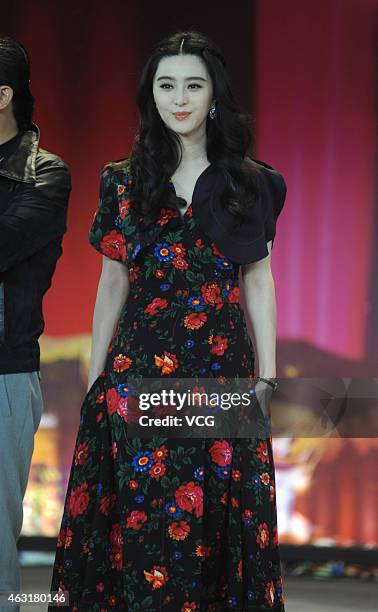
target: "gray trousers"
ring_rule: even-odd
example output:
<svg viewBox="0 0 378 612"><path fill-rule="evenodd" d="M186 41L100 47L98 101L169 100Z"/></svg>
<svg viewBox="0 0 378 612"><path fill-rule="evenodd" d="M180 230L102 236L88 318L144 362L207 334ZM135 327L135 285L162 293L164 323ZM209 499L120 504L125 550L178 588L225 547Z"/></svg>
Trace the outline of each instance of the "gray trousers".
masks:
<svg viewBox="0 0 378 612"><path fill-rule="evenodd" d="M17 541L21 532L23 517L23 500L26 489L34 446L34 435L40 423L43 409L39 372L32 373L0 374L0 591L20 592L20 572L17 548ZM16 611L15 607L0 605L0 612L11 610Z"/></svg>

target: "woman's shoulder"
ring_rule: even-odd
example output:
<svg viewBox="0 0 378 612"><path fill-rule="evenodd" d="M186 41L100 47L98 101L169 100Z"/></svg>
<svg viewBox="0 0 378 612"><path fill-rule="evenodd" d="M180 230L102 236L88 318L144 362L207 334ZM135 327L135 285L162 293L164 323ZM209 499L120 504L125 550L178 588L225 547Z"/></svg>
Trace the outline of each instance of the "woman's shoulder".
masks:
<svg viewBox="0 0 378 612"><path fill-rule="evenodd" d="M278 170L277 170L272 166L266 162L255 158L245 157L245 161L251 164L256 169L269 174L274 174L278 175L280 174Z"/></svg>
<svg viewBox="0 0 378 612"><path fill-rule="evenodd" d="M119 159L107 162L101 169L101 175L110 176L115 180L116 180L128 183L131 182L131 158L129 157Z"/></svg>
<svg viewBox="0 0 378 612"><path fill-rule="evenodd" d="M285 180L283 176L279 171L269 164L267 162L253 158L246 157L245 160L256 170L262 178L263 186L267 187L269 185L278 189L286 194L287 187Z"/></svg>

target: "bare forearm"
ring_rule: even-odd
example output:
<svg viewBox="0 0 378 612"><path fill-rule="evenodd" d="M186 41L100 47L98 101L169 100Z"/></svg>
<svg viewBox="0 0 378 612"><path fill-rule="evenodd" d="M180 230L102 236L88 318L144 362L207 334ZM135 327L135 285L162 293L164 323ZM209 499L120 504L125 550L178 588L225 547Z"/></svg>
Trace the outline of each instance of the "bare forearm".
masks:
<svg viewBox="0 0 378 612"><path fill-rule="evenodd" d="M255 341L259 367L259 375L264 377L271 378L276 377L276 301L273 277L269 275L261 282L250 282L244 284L246 308L252 324Z"/></svg>
<svg viewBox="0 0 378 612"><path fill-rule="evenodd" d="M97 295L93 319L91 357L88 384L88 390L104 368L108 349L108 348L119 320L120 315L128 294L128 285L126 284L121 287L115 287L103 280L100 280Z"/></svg>

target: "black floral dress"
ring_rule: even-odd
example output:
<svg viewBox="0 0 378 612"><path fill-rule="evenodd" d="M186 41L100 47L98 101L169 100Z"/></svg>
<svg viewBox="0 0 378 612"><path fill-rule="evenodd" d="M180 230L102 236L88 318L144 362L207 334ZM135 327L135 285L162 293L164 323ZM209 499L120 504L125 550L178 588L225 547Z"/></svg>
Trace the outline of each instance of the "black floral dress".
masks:
<svg viewBox="0 0 378 612"><path fill-rule="evenodd" d="M148 234L139 232L138 218L128 199L129 179L128 161L109 163L102 171L99 206L90 233L90 243L104 255L128 265L130 274L130 291L109 349L105 369L94 383L84 400L57 548L51 590L70 592L70 610L104 612L119 611L216 612L226 610L248 611L267 610L284 611L283 592L277 533L275 483L271 438L223 439L184 439L127 437L128 376L137 374L166 377L218 377L221 381L233 376L254 377L254 352L239 301L238 266L223 255L197 225L191 204L183 216L173 208L162 209L158 221Z"/></svg>

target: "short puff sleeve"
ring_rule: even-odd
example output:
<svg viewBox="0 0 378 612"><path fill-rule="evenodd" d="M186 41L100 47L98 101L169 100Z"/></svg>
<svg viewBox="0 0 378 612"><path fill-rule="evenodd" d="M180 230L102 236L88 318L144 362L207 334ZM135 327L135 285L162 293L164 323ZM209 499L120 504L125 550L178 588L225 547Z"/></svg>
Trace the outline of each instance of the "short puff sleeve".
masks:
<svg viewBox="0 0 378 612"><path fill-rule="evenodd" d="M276 222L283 207L286 195L286 184L281 174L264 162L258 160L248 159L254 167L258 192L257 200L248 210L242 223L236 226L232 214L222 203L222 198L227 185L223 172L214 164L210 166L206 174L202 175L200 183L196 190L196 196L192 201L194 215L199 226L212 240L220 252L235 263L243 265L263 259L269 255L267 243L274 240L276 229Z"/></svg>
<svg viewBox="0 0 378 612"><path fill-rule="evenodd" d="M107 257L111 259L126 263L126 242L121 230L122 222L117 190L119 187L112 168L112 164L108 164L101 170L100 177L99 200L98 207L89 234L89 242L95 249Z"/></svg>

